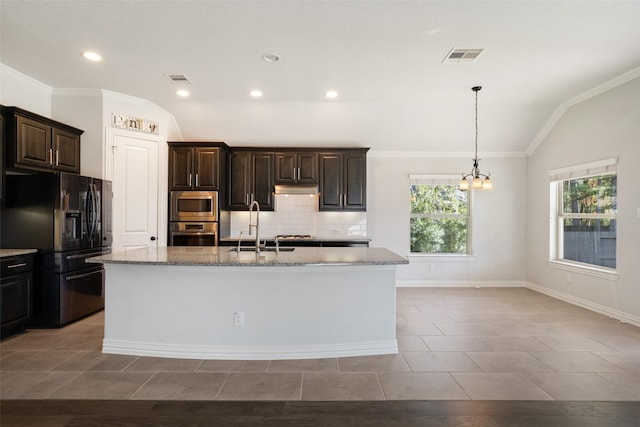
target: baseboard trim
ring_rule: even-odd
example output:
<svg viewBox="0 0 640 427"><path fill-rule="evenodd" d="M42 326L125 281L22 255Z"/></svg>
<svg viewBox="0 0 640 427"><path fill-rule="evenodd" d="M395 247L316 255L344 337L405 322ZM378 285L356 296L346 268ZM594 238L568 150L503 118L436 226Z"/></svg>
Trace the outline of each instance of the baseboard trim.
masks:
<svg viewBox="0 0 640 427"><path fill-rule="evenodd" d="M488 287L526 287L526 281L479 281L475 280L471 281L461 280L396 280L396 287L473 287L477 288Z"/></svg>
<svg viewBox="0 0 640 427"><path fill-rule="evenodd" d="M625 312L568 294L555 290L527 281L525 286L529 289L563 301L618 320L623 323L627 323L635 326L640 327L640 316L633 315Z"/></svg>
<svg viewBox="0 0 640 427"><path fill-rule="evenodd" d="M201 346L170 344L159 344L119 340L103 339L103 353L158 357L215 360L273 360L306 359L394 354L398 353L397 341L395 339L386 341L363 342L329 345L273 346Z"/></svg>

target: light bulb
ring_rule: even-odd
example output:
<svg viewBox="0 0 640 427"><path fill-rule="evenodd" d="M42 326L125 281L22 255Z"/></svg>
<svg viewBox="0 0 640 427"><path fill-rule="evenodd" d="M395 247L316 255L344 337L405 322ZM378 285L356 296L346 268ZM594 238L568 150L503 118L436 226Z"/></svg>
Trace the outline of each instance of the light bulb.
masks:
<svg viewBox="0 0 640 427"><path fill-rule="evenodd" d="M478 177L474 177L471 187L473 189L481 189L482 187L482 180Z"/></svg>
<svg viewBox="0 0 640 427"><path fill-rule="evenodd" d="M488 176L483 182L482 185L482 189L485 190L492 190L492 181L491 181Z"/></svg>
<svg viewBox="0 0 640 427"><path fill-rule="evenodd" d="M469 188L469 184L467 179L463 178L462 179L459 184L459 189L462 190L468 190Z"/></svg>

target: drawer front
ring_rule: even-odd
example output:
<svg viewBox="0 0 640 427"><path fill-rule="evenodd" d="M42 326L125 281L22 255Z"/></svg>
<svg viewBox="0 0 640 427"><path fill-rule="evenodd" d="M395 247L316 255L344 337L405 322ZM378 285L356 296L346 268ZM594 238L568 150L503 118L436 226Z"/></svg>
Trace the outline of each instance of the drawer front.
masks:
<svg viewBox="0 0 640 427"><path fill-rule="evenodd" d="M32 271L33 269L33 255L20 255L22 256L8 257L2 258L0 261L0 273L1 277L6 277Z"/></svg>

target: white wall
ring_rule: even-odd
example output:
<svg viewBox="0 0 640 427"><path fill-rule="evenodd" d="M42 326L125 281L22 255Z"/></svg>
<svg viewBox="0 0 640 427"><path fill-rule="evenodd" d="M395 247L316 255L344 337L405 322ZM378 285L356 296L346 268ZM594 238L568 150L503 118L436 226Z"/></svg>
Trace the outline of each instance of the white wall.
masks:
<svg viewBox="0 0 640 427"><path fill-rule="evenodd" d="M0 104L7 106L16 106L43 116L51 118L52 110L52 104L51 100L52 92L52 88L7 66L0 64Z"/></svg>
<svg viewBox="0 0 640 427"><path fill-rule="evenodd" d="M636 323L640 323L640 250L638 246L640 239L640 165L640 77L569 108L529 159L528 165L527 188L526 277L531 286L541 291L620 317L628 316ZM618 280L609 280L554 268L547 265L549 254L549 187L548 170L612 157L618 157L618 187L617 262Z"/></svg>
<svg viewBox="0 0 640 427"><path fill-rule="evenodd" d="M525 216L526 159L522 157L491 157L482 159L479 166L483 172L491 172L494 191L472 191L472 256L411 256L409 266L399 266L397 278L402 285L523 285L525 276L524 232ZM409 174L461 174L471 169L472 161L465 157L440 157L433 155L405 157L378 157L375 151L370 151L368 161L368 233L373 246L382 246L406 257L410 252L409 235Z"/></svg>
<svg viewBox="0 0 640 427"><path fill-rule="evenodd" d="M81 174L87 176L103 179L106 177L104 166L105 145L104 140L104 124L102 118L103 99L101 90L94 90L54 89L52 99L52 112L56 120L83 130L80 149L81 157Z"/></svg>

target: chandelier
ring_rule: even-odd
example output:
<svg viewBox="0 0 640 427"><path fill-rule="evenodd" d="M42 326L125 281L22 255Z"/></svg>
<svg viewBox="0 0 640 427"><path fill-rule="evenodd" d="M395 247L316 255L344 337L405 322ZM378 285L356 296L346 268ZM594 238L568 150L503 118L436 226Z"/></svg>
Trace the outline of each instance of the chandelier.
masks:
<svg viewBox="0 0 640 427"><path fill-rule="evenodd" d="M478 155L478 91L480 91L482 87L480 86L471 87L475 94L475 155L473 159L473 166L469 174L462 174L462 178L459 185L460 190L478 189L485 190L492 190L492 183L490 179L490 173L485 175L480 172L478 164L479 160Z"/></svg>

